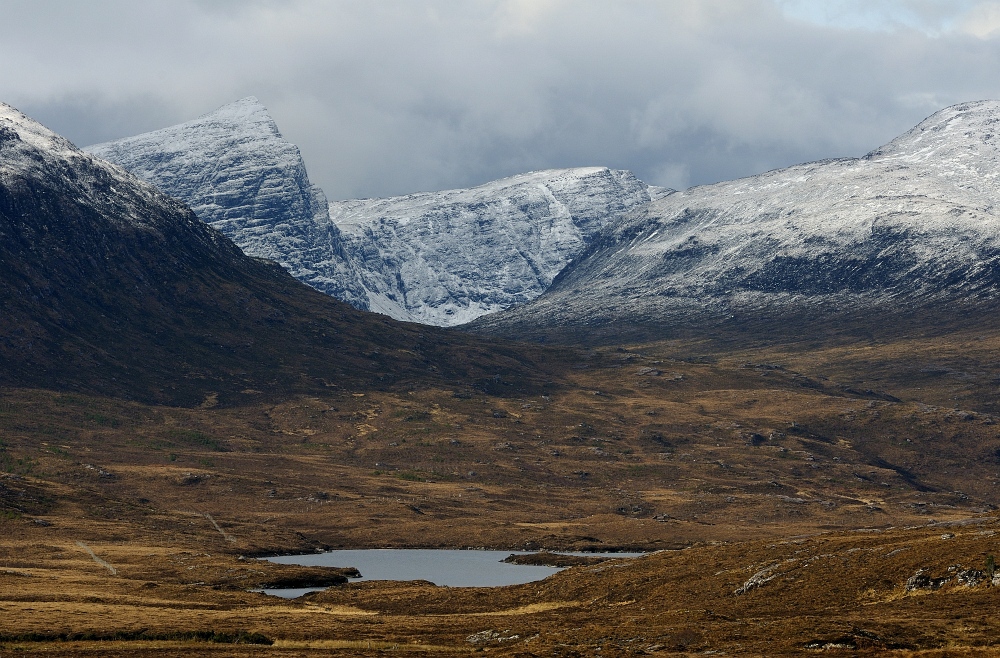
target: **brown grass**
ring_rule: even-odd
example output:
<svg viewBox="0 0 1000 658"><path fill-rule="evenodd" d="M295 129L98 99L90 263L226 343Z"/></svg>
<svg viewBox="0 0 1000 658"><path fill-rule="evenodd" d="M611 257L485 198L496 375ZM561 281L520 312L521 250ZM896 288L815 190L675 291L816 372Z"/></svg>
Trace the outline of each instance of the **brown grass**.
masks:
<svg viewBox="0 0 1000 658"><path fill-rule="evenodd" d="M4 647L58 654L84 652L235 655L383 652L392 649L443 653L481 648L512 655L570 655L602 647L602 655L664 654L713 650L748 655L795 654L813 645L936 655L986 655L992 651L996 588L950 585L923 594L905 593L905 580L921 567L942 578L951 566L983 568L987 554L1000 554L996 519L1000 438L993 410L993 357L1000 338L955 336L860 346L706 353L699 344L672 343L583 351L547 366L563 379L545 395L498 397L467 390L416 388L411 391L348 390L234 407L178 408L28 389L7 389L0 397L0 610ZM274 565L247 556L322 548L368 546L672 550L622 565L576 566L539 584L482 590L399 583L357 583L289 602L246 591L266 585L331 578L331 570ZM269 647L169 639L208 630L225 639L257 633L277 642ZM773 578L736 596L752 575L773 566ZM515 638L472 645L466 638L485 630Z"/></svg>

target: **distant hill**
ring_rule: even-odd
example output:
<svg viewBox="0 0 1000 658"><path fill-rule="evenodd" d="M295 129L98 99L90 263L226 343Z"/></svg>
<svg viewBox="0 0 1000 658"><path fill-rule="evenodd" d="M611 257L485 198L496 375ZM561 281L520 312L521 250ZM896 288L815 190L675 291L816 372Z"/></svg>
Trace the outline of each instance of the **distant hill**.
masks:
<svg viewBox="0 0 1000 658"><path fill-rule="evenodd" d="M492 342L488 347L470 339L431 328L400 324L387 318L359 311L302 285L273 263L248 257L220 233L197 218L189 208L124 171L87 154L9 106L0 104L0 325L0 384L79 390L175 404L193 404L206 400L227 403L262 394L313 390L334 387L403 385L412 382L470 386L480 381L491 387L501 381L525 381L520 356Z"/></svg>

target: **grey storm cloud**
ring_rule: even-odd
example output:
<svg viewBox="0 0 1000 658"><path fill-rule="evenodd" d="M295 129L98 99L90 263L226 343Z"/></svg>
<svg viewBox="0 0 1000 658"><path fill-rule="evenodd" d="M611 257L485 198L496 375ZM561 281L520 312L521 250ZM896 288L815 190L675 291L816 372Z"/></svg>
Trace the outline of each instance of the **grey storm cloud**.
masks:
<svg viewBox="0 0 1000 658"><path fill-rule="evenodd" d="M82 145L130 135L188 120L241 97L255 95L268 107L286 138L300 146L313 180L335 199L462 187L533 169L593 165L631 169L646 182L679 187L728 179L807 160L865 154L947 104L1000 96L1000 2L913 0L630 0L384 1L150 0L142 1L0 0L0 98Z"/></svg>

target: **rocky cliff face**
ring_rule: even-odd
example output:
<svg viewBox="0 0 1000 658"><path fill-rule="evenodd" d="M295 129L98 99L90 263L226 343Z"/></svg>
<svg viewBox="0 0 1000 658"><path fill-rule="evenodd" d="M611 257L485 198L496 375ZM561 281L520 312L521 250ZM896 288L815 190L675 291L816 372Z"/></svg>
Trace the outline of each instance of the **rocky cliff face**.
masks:
<svg viewBox="0 0 1000 658"><path fill-rule="evenodd" d="M626 171L603 168L580 168L532 172L496 181L478 187L389 198L331 202L329 212L345 238L345 248L367 292L369 308L399 319L437 325L454 325L534 299L544 291L568 262L583 251L595 234L628 211L670 191L649 187Z"/></svg>
<svg viewBox="0 0 1000 658"><path fill-rule="evenodd" d="M298 149L284 140L264 107L254 98L246 98L190 122L130 138L86 148L90 153L119 165L190 206L199 217L227 235L249 255L275 260L301 281L364 310L373 310L399 319L435 325L454 325L538 297L566 264L583 250L591 237L626 211L670 191L647 186L627 172L596 168L542 171L509 178L470 189L328 203L320 189L310 184Z"/></svg>
<svg viewBox="0 0 1000 658"><path fill-rule="evenodd" d="M959 302L972 303L998 299L1000 288L1000 101L960 104L938 112L902 136L862 158L814 162L735 181L699 187L669 195L629 215L594 238L587 251L559 276L548 293L528 306L480 322L484 330L518 332L530 327L592 327L634 323L663 327L739 318L773 318L805 311L819 318L844 311L873 313Z"/></svg>
<svg viewBox="0 0 1000 658"><path fill-rule="evenodd" d="M298 148L283 139L272 118L256 98L248 97L187 123L108 143L85 147L86 152L118 165L192 207L197 216L230 237L246 254L277 261L297 279L363 309L367 309L367 297L351 264L345 258L339 231L329 218L327 201L322 191L310 183Z"/></svg>

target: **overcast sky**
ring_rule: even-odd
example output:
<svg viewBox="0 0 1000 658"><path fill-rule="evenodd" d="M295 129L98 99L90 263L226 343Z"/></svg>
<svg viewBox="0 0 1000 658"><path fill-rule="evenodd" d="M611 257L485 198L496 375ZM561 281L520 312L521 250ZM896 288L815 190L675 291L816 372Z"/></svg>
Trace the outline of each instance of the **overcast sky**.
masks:
<svg viewBox="0 0 1000 658"><path fill-rule="evenodd" d="M83 146L186 121L239 98L254 94L267 106L286 138L300 146L312 179L333 199L390 195L468 186L528 170L591 165L630 169L646 182L679 188L743 176L807 160L865 154L941 108L961 101L1000 97L1000 2L971 0L415 0L383 1L287 0L0 0L0 98Z"/></svg>

